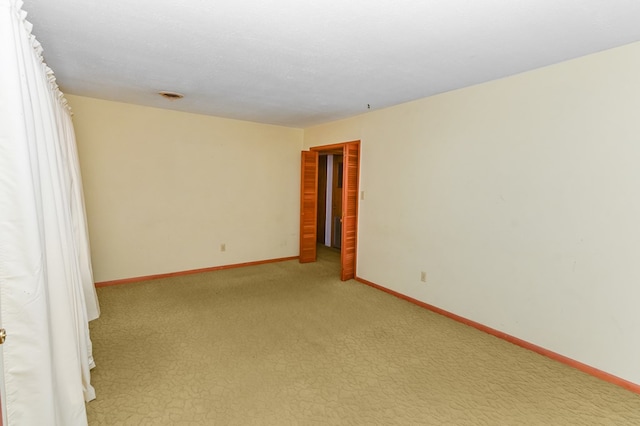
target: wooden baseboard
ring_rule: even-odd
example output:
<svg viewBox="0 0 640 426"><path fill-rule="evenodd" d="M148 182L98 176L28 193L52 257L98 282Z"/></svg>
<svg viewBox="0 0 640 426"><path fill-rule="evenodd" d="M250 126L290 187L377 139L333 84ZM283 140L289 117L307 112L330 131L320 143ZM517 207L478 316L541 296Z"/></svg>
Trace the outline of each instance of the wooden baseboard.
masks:
<svg viewBox="0 0 640 426"><path fill-rule="evenodd" d="M138 282L171 277L187 275L205 272L207 272L251 266L278 262L298 259L298 256L272 259L248 262L226 265L181 271L176 272L150 275L114 280L99 282L95 282L95 287L103 287Z"/></svg>
<svg viewBox="0 0 640 426"><path fill-rule="evenodd" d="M616 376L549 350L505 333L447 311L437 307L402 294L356 276L356 281L380 290L424 308L447 317L514 344L570 366L605 381L622 387L635 393L640 394L640 385L626 380Z"/></svg>

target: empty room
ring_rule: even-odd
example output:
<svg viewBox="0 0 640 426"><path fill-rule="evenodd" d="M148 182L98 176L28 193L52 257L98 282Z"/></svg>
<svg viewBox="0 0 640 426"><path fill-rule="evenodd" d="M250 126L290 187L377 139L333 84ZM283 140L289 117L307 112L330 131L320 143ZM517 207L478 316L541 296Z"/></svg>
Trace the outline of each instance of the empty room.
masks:
<svg viewBox="0 0 640 426"><path fill-rule="evenodd" d="M3 425L389 425L640 424L640 221L640 3L628 0L418 1L195 1L183 3L160 1L0 0L0 397Z"/></svg>

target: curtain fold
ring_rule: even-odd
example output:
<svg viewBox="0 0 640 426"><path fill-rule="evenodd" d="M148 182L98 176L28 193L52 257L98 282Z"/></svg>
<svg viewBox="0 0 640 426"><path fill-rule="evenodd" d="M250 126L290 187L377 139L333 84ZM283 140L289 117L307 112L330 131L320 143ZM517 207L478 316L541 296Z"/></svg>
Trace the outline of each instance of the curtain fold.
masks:
<svg viewBox="0 0 640 426"><path fill-rule="evenodd" d="M0 320L8 335L6 342L1 346L4 392L3 407L10 425L87 425L85 403L96 396L90 381L90 369L93 365L88 323L99 316L99 308L91 271L88 237L78 160L70 111L51 71L43 61L41 47L33 35L20 0L0 0Z"/></svg>

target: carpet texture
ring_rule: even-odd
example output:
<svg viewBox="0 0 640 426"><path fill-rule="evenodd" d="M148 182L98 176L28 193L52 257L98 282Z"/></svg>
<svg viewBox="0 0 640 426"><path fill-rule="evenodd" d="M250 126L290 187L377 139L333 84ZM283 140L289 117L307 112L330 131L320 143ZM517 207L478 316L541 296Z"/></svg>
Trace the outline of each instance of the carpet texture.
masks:
<svg viewBox="0 0 640 426"><path fill-rule="evenodd" d="M309 265L291 261L156 280L97 289L103 316L90 324L97 366L92 372L92 382L97 392L97 399L87 404L89 425L640 425L640 396L628 391L354 281L339 282L339 254L327 249L319 251L319 261Z"/></svg>

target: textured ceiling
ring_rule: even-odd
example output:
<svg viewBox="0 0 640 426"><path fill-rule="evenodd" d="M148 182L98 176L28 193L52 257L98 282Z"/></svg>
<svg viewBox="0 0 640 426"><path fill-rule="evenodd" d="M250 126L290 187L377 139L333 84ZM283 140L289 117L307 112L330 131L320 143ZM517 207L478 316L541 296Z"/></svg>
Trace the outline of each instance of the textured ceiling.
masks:
<svg viewBox="0 0 640 426"><path fill-rule="evenodd" d="M640 0L333 0L313 1L291 0L192 0L184 2L166 0L24 0L24 8L44 49L45 60L51 66L64 93L301 128L366 112L368 106L377 109L509 75L640 40ZM169 101L156 94L163 90L184 93L183 100Z"/></svg>

